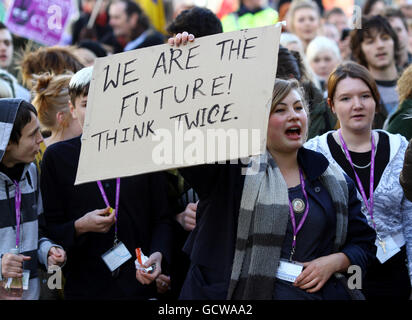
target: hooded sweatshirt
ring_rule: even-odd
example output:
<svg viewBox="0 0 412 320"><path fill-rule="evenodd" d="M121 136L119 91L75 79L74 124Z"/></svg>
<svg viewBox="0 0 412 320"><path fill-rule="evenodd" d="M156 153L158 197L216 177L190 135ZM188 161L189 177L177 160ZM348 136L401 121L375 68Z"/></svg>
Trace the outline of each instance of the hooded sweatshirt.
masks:
<svg viewBox="0 0 412 320"><path fill-rule="evenodd" d="M21 205L20 234L18 248L20 254L31 257L31 261L25 261L22 269L30 271L30 278L28 290L23 291L23 299L33 300L39 298L40 289L37 269L39 260L42 264L47 265L47 257L49 249L55 245L45 237L42 231L44 223L42 204L39 185L37 168L34 163L24 164L17 164L11 169L5 167L1 162L6 151L18 109L23 100L19 99L2 99L0 103L0 281L4 280L2 276L1 263L2 265L2 256L16 246L17 234L15 202L16 188L16 182L21 190Z"/></svg>

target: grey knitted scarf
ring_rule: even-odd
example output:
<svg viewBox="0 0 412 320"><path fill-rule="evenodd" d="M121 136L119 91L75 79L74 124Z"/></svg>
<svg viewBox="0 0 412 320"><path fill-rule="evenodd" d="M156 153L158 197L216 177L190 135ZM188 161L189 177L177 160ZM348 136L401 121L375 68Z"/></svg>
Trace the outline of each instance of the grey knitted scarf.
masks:
<svg viewBox="0 0 412 320"><path fill-rule="evenodd" d="M246 173L239 214L236 245L230 283L227 298L238 300L244 299L263 300L268 300L272 298L276 273L289 217L288 187L276 163L267 151L263 155L253 158ZM332 198L336 211L337 223L336 234L334 246L335 252L345 243L346 236L348 213L347 205L348 199L348 190L345 178L339 169L330 164L326 171L321 175L320 179Z"/></svg>

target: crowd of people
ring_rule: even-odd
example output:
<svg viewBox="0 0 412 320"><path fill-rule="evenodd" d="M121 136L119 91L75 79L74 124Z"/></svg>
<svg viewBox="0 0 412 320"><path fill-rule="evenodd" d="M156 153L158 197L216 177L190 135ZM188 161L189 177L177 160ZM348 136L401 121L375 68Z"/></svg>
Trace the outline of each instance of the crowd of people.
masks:
<svg viewBox="0 0 412 320"><path fill-rule="evenodd" d="M411 299L412 267L412 47L412 5L405 1L396 1L391 7L383 0L363 1L362 15L351 19L347 9L324 4L334 1L295 0L270 2L265 6L261 0L241 0L238 9L219 18L211 10L191 5L180 8L164 34L155 28L139 5L133 0L103 0L93 25L88 24L96 1L83 0L79 19L72 24L70 45L35 48L28 46L17 61L13 61L13 36L4 23L0 25L0 299L156 299L164 301L209 299L216 300L352 300ZM96 58L165 43L175 46L184 46L200 37L231 31L274 24L286 20L282 27L273 92L267 130L266 151L258 157L251 158L249 164L210 164L75 185L89 90ZM350 286L348 268L357 266L361 275L359 284ZM50 267L63 271L59 285L50 286ZM10 72L12 65L18 65L17 77Z"/></svg>

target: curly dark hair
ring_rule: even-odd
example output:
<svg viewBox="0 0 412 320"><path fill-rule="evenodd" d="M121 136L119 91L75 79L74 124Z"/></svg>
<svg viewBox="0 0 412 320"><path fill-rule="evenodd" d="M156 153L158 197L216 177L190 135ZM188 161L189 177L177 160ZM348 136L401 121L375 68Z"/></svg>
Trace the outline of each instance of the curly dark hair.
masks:
<svg viewBox="0 0 412 320"><path fill-rule="evenodd" d="M353 58L360 64L368 68L368 64L364 55L361 44L366 38L371 37L376 33L380 34L380 33L389 35L393 39L394 43L394 53L396 65L399 65L400 60L401 56L399 40L397 35L391 26L388 20L379 15L377 16L368 17L364 16L362 18L362 29L355 29L351 31L350 36L350 47L352 51Z"/></svg>
<svg viewBox="0 0 412 320"><path fill-rule="evenodd" d="M194 7L190 9L182 11L175 19L167 28L167 32L171 35L179 33L185 31L199 37L221 33L223 32L222 26L220 21L214 13L208 9L199 7Z"/></svg>

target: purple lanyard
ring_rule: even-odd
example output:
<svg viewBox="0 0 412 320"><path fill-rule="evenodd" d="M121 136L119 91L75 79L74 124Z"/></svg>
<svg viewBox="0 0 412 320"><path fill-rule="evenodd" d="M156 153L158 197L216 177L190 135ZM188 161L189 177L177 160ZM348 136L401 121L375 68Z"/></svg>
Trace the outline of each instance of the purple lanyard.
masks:
<svg viewBox="0 0 412 320"><path fill-rule="evenodd" d="M16 181L13 181L16 189L15 190L15 200L16 220L16 248L19 248L20 238L20 231L21 211L21 191L19 185L20 184Z"/></svg>
<svg viewBox="0 0 412 320"><path fill-rule="evenodd" d="M370 191L369 196L370 194L370 200L368 201L362 184L354 168L352 160L349 151L345 142L341 134L341 130L338 130L339 137L347 159L353 170L360 192L363 200L368 211L375 230L376 232L376 226L373 215L373 208L374 202L373 197L374 189L373 191L374 183L374 177L375 155L375 142L373 132L371 134L371 157L370 180Z"/></svg>
<svg viewBox="0 0 412 320"><path fill-rule="evenodd" d="M299 167L300 180L302 191L306 201L306 206L303 217L302 218L297 228L296 227L296 223L295 216L291 201L289 200L289 208L291 219L292 226L293 230L293 234L292 249L291 254L289 260L291 261L295 251L296 245L296 238L298 233L301 229L307 217L309 210L309 202L307 194L305 190L305 184L303 174L301 169Z"/></svg>
<svg viewBox="0 0 412 320"><path fill-rule="evenodd" d="M115 244L117 241L117 230L118 210L119 206L120 188L120 178L117 178L116 181L116 188L115 207L115 215L116 219L115 226ZM97 183L104 201L107 207L110 207L110 204L107 197L103 187L101 181L97 181Z"/></svg>

